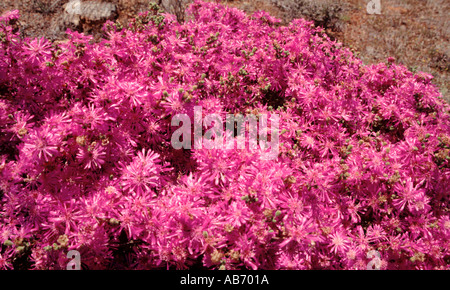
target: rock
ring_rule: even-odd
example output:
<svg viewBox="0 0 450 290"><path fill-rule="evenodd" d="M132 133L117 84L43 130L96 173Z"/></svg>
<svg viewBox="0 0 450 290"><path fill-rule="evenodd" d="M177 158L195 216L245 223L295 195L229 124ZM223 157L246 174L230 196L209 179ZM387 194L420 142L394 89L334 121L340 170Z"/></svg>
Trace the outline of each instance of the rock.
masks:
<svg viewBox="0 0 450 290"><path fill-rule="evenodd" d="M87 1L76 0L72 0L65 5L64 6L64 20L77 26L79 25L81 20L94 21L104 21L110 19L114 19L117 15L116 5L112 3L107 2Z"/></svg>

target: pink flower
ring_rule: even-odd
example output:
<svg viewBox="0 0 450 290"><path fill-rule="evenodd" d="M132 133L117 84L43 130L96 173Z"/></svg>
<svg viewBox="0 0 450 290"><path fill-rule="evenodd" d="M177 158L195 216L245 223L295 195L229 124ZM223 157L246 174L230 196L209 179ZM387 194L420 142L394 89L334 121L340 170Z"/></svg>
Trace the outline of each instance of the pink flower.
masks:
<svg viewBox="0 0 450 290"><path fill-rule="evenodd" d="M337 230L329 236L330 242L330 247L332 252L342 254L346 254L349 247L350 242L349 242L348 238L342 230Z"/></svg>
<svg viewBox="0 0 450 290"><path fill-rule="evenodd" d="M31 132L24 141L25 143L23 150L29 158L36 160L43 160L47 162L58 153L58 146L57 148L58 137L54 132L48 129L41 130L37 129Z"/></svg>
<svg viewBox="0 0 450 290"><path fill-rule="evenodd" d="M376 248L382 258L382 269L448 269L450 224L448 210L450 179L450 108L426 73L411 73L406 67L394 63L366 65L341 44L332 41L310 21L299 19L286 26L276 25L278 21L262 11L247 17L243 11L210 2L194 1L189 10L190 20L179 24L173 15L159 13L156 8L140 15L126 27L108 21L104 28L108 39L94 42L92 36L68 30L69 41L56 43L43 39L22 38L12 25L18 17L18 10L0 16L0 268L63 269L67 263L66 250L80 250L83 269L367 269L367 253ZM236 147L208 149L216 137L201 139L203 149L174 149L170 141L175 128L171 126L170 115L185 113L194 121L194 106L201 106L203 115L216 114L225 120L226 115L280 116L279 152L274 160L262 160L260 150L250 149L250 141L236 136L234 130L227 130L224 138ZM209 129L204 123L202 135Z"/></svg>
<svg viewBox="0 0 450 290"><path fill-rule="evenodd" d="M424 194L423 189L419 189L420 183L415 186L414 186L412 181L410 177L409 179L404 182L404 184L397 184L394 188L394 189L397 193L399 197L399 198L395 199L393 203L396 208L400 211L404 210L404 209L406 205L410 205L412 203L417 199L419 199L419 203L421 198L424 199L423 194ZM425 204L423 203L422 209L423 208Z"/></svg>
<svg viewBox="0 0 450 290"><path fill-rule="evenodd" d="M384 230L381 226L377 224L378 225L370 226L367 230L367 234L366 234L370 242L378 242L384 240L386 236L386 234Z"/></svg>
<svg viewBox="0 0 450 290"><path fill-rule="evenodd" d="M5 253L4 255L0 254L0 269L3 270L8 270L13 269L13 266L11 262L9 257L7 256L11 255L12 257L11 253Z"/></svg>
<svg viewBox="0 0 450 290"><path fill-rule="evenodd" d="M227 213L226 215L227 217L226 219L231 225L232 226L237 228L244 224L248 221L250 217L250 213L248 209L242 201L234 201L225 209Z"/></svg>
<svg viewBox="0 0 450 290"><path fill-rule="evenodd" d="M73 109L74 120L79 123L86 128L89 128L93 130L99 130L105 132L108 130L108 125L107 121L114 121L115 119L114 117L110 116L105 112L103 108L96 107L92 104L87 107L83 107L76 105Z"/></svg>
<svg viewBox="0 0 450 290"><path fill-rule="evenodd" d="M132 105L136 107L140 105L145 101L147 97L147 93L144 91L144 87L138 83L134 82L130 82L120 81L117 84L119 97L120 96L130 100Z"/></svg>
<svg viewBox="0 0 450 290"><path fill-rule="evenodd" d="M84 168L87 169L99 169L105 163L105 159L106 154L104 150L101 145L100 145L95 142L94 142L89 145L82 147L78 149L77 158L78 161L84 164Z"/></svg>
<svg viewBox="0 0 450 290"><path fill-rule="evenodd" d="M25 135L30 131L34 124L34 123L29 121L33 119L33 118L34 117L27 112L25 112L20 111L15 114L14 118L15 120L15 124L9 129L12 131L16 134L17 137L21 138Z"/></svg>
<svg viewBox="0 0 450 290"><path fill-rule="evenodd" d="M51 49L51 43L47 40L42 37L40 38L33 39L27 44L26 48L27 48L24 52L25 58L25 62L28 62L34 64L39 64L45 61L50 59L51 55L50 47Z"/></svg>
<svg viewBox="0 0 450 290"><path fill-rule="evenodd" d="M140 194L147 192L154 188L160 188L162 185L163 179L160 175L169 169L166 168L158 163L160 163L159 155L151 150L147 151L144 149L138 153L131 163L124 168L122 178L122 184L125 190Z"/></svg>
<svg viewBox="0 0 450 290"><path fill-rule="evenodd" d="M317 231L317 227L309 216L305 215L295 219L286 218L286 225L285 225L288 235L288 237L278 245L282 248L294 242L294 246L296 244L303 246L309 244L314 244L321 239L314 233Z"/></svg>

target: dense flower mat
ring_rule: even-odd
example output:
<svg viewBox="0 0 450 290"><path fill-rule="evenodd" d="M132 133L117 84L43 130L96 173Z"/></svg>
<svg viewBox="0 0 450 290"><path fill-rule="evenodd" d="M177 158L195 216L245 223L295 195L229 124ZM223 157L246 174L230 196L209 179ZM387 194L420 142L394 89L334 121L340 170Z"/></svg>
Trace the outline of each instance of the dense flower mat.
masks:
<svg viewBox="0 0 450 290"><path fill-rule="evenodd" d="M367 67L347 49L327 37L323 30L300 18L282 28L276 19L263 12L248 16L242 11L211 3L195 2L190 8L191 19L182 25L153 5L126 28L111 22L105 24L105 40L95 44L89 36L68 30L69 42L53 43L43 38L23 40L13 27L20 14L16 10L0 17L0 269L66 269L68 250L79 250L83 269L366 269L375 253L381 258L380 269L449 269L450 109L427 74L411 72L391 60ZM280 118L279 156L273 160L262 160L260 150L242 149L173 149L170 136L178 128L171 125L172 116L183 113L193 116L193 106L201 106L204 114L278 114Z"/></svg>

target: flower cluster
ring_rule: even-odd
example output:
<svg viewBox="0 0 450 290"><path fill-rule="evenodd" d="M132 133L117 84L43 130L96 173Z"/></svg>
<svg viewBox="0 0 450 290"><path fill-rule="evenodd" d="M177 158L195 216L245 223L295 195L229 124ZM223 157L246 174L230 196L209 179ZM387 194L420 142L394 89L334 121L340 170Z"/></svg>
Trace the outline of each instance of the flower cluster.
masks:
<svg viewBox="0 0 450 290"><path fill-rule="evenodd" d="M450 109L426 73L413 73L390 59L385 63L367 66L339 43L329 39L322 29L300 18L285 26L263 11L249 16L239 10L216 4L196 1L189 8L190 19L179 24L173 15L163 13L154 5L125 27L113 22L104 24L105 39L95 44L89 36L70 31L66 42L50 42L44 38L35 39L21 38L15 26L19 11L11 11L0 18L0 269L66 269L68 250L79 250L84 269L366 269L373 249L380 253L380 269L450 269L450 217L449 213L450 163ZM193 106L201 106L204 114L278 114L280 118L279 155L275 160L260 159L262 152L248 148L220 149L174 149L170 142L176 127L171 126L172 116L182 113L193 117Z"/></svg>

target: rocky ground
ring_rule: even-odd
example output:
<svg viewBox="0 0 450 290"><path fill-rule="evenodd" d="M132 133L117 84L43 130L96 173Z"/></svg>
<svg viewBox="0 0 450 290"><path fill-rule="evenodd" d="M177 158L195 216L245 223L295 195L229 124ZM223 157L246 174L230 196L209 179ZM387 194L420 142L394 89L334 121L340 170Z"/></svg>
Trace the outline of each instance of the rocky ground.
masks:
<svg viewBox="0 0 450 290"><path fill-rule="evenodd" d="M434 82L440 89L444 98L450 103L449 61L450 49L449 43L450 29L448 18L450 14L450 0L380 0L381 8L380 14L369 14L367 10L368 0L340 0L336 1L326 0L223 0L224 4L242 9L249 13L259 10L264 10L281 19L286 24L293 19L302 17L314 21L316 25L324 27L329 35L355 51L364 62L368 64L386 61L387 57L392 56L413 71L419 70L430 73L435 77ZM67 28L94 35L98 39L102 37L100 28L106 19L119 21L123 24L147 8L150 2L156 2L167 11L176 15L180 22L185 20L184 8L189 4L190 0L89 0L1 0L0 5L0 14L8 10L18 9L22 15L20 23L24 37L45 37L56 40L64 39Z"/></svg>

